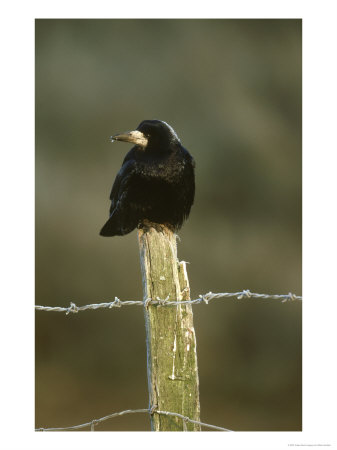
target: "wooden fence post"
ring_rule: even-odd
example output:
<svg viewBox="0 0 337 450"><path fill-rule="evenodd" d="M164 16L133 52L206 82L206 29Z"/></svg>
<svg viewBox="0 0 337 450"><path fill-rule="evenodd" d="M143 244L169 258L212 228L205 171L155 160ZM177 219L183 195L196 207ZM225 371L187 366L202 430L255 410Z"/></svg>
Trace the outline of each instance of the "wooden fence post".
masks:
<svg viewBox="0 0 337 450"><path fill-rule="evenodd" d="M146 304L144 308L146 328L148 382L150 406L158 410L174 412L181 414L195 420L200 421L199 385L196 348L196 341L193 323L192 305L165 306ZM161 229L150 227L138 230L143 286L144 301L148 299L166 299L172 301L190 300L190 292L185 262L179 262L177 256L176 235L165 227ZM156 431L200 431L200 425L185 422L180 418L153 413L151 417L151 430Z"/></svg>

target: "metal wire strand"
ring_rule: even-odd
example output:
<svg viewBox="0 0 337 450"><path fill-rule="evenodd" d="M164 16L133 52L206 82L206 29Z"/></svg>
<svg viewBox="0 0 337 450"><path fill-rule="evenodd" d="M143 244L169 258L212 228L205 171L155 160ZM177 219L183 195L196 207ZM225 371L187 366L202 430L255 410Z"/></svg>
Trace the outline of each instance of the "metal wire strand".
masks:
<svg viewBox="0 0 337 450"><path fill-rule="evenodd" d="M191 419L188 417L178 413L173 412L156 410L152 408L148 409L143 409L127 410L119 412L113 413L98 419L94 419L89 422L83 424L65 427L53 428L38 428L34 431L70 431L90 427L90 431L95 431L95 426L107 420L115 417L133 413L140 413L157 414L177 417L183 420L184 426L184 431L186 430L185 426L187 422L195 424L208 428L220 431L232 432L233 430L209 424Z"/></svg>
<svg viewBox="0 0 337 450"><path fill-rule="evenodd" d="M142 301L122 301L116 297L115 297L114 301L100 303L96 303L82 306L77 306L74 302L70 302L70 307L56 307L36 305L34 309L42 311L65 312L67 315L71 313L76 313L87 310L94 310L104 308L112 309L113 308L119 308L123 306L135 306L133 305L144 306L147 308L151 305L157 305L158 307L184 305L185 304L198 304L203 303L207 304L212 300L222 298L235 298L239 300L248 299L279 300L283 303L288 302L302 301L302 296L298 296L292 293L284 294L265 294L253 293L248 290L244 290L240 292L230 293L215 293L209 292L199 296L199 298L193 300L175 301L170 301L169 298L163 299L158 298L154 299L149 298Z"/></svg>

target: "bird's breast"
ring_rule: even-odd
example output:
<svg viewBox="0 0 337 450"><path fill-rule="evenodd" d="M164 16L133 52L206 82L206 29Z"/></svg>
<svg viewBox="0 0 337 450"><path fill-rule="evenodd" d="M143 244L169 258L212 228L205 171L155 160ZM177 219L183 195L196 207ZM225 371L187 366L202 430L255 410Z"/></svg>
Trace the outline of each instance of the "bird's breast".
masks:
<svg viewBox="0 0 337 450"><path fill-rule="evenodd" d="M141 172L143 177L149 180L161 180L167 183L176 183L182 178L184 170L184 164L179 162L173 164L169 162L161 162L154 164L147 164L142 167Z"/></svg>

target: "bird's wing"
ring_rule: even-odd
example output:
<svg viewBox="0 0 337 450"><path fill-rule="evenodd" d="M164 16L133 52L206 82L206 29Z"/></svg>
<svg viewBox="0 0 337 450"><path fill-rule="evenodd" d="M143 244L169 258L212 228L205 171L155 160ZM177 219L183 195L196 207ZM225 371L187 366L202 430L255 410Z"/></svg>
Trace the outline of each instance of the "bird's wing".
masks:
<svg viewBox="0 0 337 450"><path fill-rule="evenodd" d="M117 175L111 190L110 198L111 202L110 211L110 217L114 211L117 207L120 200L121 200L121 196L125 188L135 171L136 166L136 162L133 160L127 160L125 159L123 164Z"/></svg>

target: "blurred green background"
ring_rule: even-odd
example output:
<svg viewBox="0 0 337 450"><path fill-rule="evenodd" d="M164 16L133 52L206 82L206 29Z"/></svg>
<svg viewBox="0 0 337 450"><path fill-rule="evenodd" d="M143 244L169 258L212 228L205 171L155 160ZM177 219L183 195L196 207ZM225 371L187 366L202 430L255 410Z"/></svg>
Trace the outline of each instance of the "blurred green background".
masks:
<svg viewBox="0 0 337 450"><path fill-rule="evenodd" d="M142 299L142 288L136 231L124 237L102 238L98 233L108 216L110 187L130 145L121 143L109 144L108 137L112 134L136 128L143 119L161 119L171 124L196 161L196 198L190 217L179 234L178 250L179 258L191 262L188 266L192 298L207 292L233 292L249 288L252 292L301 295L301 20L42 20L36 20L36 304L67 307L72 300L78 305L113 300L116 295L122 300ZM194 306L200 382L201 416L203 421L235 430L301 430L301 304L267 300L222 300ZM121 410L148 407L144 317L140 306L109 310L87 311L74 315L40 312L36 316L36 427L58 427L78 424ZM104 422L97 430L149 430L149 418L145 415L129 415Z"/></svg>

